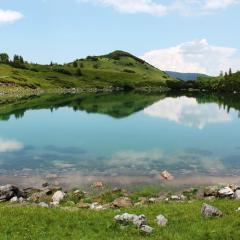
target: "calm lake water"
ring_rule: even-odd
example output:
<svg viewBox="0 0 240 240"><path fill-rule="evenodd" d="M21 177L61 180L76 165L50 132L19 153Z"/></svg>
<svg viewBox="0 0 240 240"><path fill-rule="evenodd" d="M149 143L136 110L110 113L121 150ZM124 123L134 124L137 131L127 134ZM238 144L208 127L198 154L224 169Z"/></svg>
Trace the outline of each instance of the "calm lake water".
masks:
<svg viewBox="0 0 240 240"><path fill-rule="evenodd" d="M228 97L206 96L176 96L171 95L127 93L107 94L62 95L50 95L34 96L17 99L13 98L2 97L0 105L0 183L12 183L26 186L37 185L45 181L71 186L86 185L98 180L117 185L155 184L184 185L209 184L215 182L239 182L240 176L240 121L239 117L240 101ZM162 170L167 170L175 176L173 181L166 183L161 179L160 174Z"/></svg>

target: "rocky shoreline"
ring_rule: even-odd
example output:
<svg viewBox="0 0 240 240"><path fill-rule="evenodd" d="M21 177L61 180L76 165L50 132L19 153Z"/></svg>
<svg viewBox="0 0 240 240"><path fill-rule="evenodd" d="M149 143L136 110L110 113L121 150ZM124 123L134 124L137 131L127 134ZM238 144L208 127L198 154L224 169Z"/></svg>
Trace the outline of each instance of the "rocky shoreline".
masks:
<svg viewBox="0 0 240 240"><path fill-rule="evenodd" d="M144 205L164 202L177 201L182 202L196 199L201 200L211 200L225 198L232 200L240 200L240 186L235 185L223 186L210 186L202 188L190 188L174 194L165 191L157 193L148 193L148 196L139 196L136 198L134 191L118 188L109 189L101 182L94 182L88 192L78 189L74 189L66 191L63 191L61 187L57 186L51 186L47 183L43 183L41 188L25 188L21 189L10 184L0 186L0 202L22 203L27 204L38 204L50 207L55 207L63 205L68 205L75 206L79 208L87 208L99 210L102 210L110 208L117 208Z"/></svg>

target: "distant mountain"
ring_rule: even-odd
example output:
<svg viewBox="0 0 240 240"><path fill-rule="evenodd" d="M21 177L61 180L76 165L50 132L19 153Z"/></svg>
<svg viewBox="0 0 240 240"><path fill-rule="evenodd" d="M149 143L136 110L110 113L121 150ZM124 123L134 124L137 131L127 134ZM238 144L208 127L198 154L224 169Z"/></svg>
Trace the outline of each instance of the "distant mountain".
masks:
<svg viewBox="0 0 240 240"><path fill-rule="evenodd" d="M184 81L197 80L198 77L202 76L206 76L205 74L195 73L183 73L170 71L166 71L167 74L172 77L183 80Z"/></svg>

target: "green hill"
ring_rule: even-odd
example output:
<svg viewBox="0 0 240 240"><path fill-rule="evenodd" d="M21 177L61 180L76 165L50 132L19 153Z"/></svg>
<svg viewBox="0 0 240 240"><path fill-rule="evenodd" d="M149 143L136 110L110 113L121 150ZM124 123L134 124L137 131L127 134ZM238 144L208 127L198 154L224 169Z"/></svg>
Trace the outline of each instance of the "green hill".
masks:
<svg viewBox="0 0 240 240"><path fill-rule="evenodd" d="M9 88L28 88L35 89L39 88L44 89L69 88L95 88L118 87L122 87L126 89L131 89L150 86L152 87L165 85L166 80L171 80L172 78L165 73L155 68L141 59L138 58L126 52L120 51L116 51L109 54L100 56L90 56L84 59L78 59L73 62L61 65L52 63L48 65L33 64L25 62L21 56L15 56L12 61L4 54L4 62L0 55L0 89Z"/></svg>

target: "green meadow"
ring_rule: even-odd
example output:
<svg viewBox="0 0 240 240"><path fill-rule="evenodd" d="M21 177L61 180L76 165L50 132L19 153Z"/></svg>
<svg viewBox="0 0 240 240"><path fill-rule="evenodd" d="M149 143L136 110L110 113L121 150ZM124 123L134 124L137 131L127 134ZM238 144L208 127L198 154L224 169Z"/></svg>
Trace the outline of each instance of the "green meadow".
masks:
<svg viewBox="0 0 240 240"><path fill-rule="evenodd" d="M240 213L235 211L240 205L240 201L226 200L218 200L210 201L210 204L219 208L224 213L223 217L205 218L201 217L201 207L203 203L201 200L193 200L189 202L174 202L154 204L117 210L110 209L101 211L82 209L67 207L48 209L37 207L20 206L5 204L0 204L0 239L9 240L35 239L40 240L44 240L79 239L84 240L99 239L103 240L118 239L127 240L136 239L175 240L217 240L240 240ZM139 214L145 214L148 220L148 224L154 228L154 232L150 235L145 235L139 232L138 228L131 224L120 224L114 222L113 217L124 212ZM169 222L166 227L161 227L157 226L155 219L158 214L163 214L168 218Z"/></svg>
<svg viewBox="0 0 240 240"><path fill-rule="evenodd" d="M70 88L97 88L118 87L126 89L131 89L139 87L151 87L164 85L166 81L173 79L164 72L157 69L140 59L128 53L121 51L116 51L107 55L92 57L90 56L85 59L78 59L73 62L61 65L53 63L46 65L42 65L24 62L17 59L12 62L8 60L4 63L0 63L0 89L9 88L38 89L36 88L45 89Z"/></svg>

